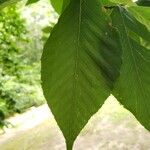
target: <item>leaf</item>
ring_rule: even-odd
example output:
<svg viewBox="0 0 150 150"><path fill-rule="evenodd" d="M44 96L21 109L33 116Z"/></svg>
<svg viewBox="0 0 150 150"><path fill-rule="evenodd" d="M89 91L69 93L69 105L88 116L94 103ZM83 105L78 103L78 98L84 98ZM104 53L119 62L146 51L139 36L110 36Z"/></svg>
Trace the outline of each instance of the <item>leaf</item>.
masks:
<svg viewBox="0 0 150 150"><path fill-rule="evenodd" d="M137 20L146 26L149 31L150 31L150 11L149 7L135 6L131 6L133 7L128 7L129 12L131 12ZM143 46L148 48L149 50L150 46L150 42L144 41L146 40L141 39L140 41Z"/></svg>
<svg viewBox="0 0 150 150"><path fill-rule="evenodd" d="M70 0L51 0L51 3L53 7L58 14L61 14L69 4L70 2Z"/></svg>
<svg viewBox="0 0 150 150"><path fill-rule="evenodd" d="M112 0L101 0L102 5L104 6L113 7L111 6L116 6L116 3L112 2L110 1Z"/></svg>
<svg viewBox="0 0 150 150"><path fill-rule="evenodd" d="M119 4L122 5L133 5L134 4L132 0L100 0L104 6L115 6Z"/></svg>
<svg viewBox="0 0 150 150"><path fill-rule="evenodd" d="M42 59L42 68L41 72L42 78L42 86L44 94L51 109L59 126L63 133L66 140L68 150L71 150L74 141L80 132L86 124L92 115L96 113L103 104L105 100L110 94L110 89L113 88L113 85L119 75L119 71L121 63L121 48L119 42L120 42L119 38L118 33L111 25L109 18L103 12L101 8L100 2L97 0L73 0L66 9L60 18L57 24L52 31L51 35L46 44L43 52Z"/></svg>
<svg viewBox="0 0 150 150"><path fill-rule="evenodd" d="M136 6L132 6L127 8L130 13L132 13L133 16L134 14L134 16L137 20L143 24L150 30L150 11L149 7Z"/></svg>
<svg viewBox="0 0 150 150"><path fill-rule="evenodd" d="M63 4L63 0L50 0L53 7L58 14L61 14Z"/></svg>
<svg viewBox="0 0 150 150"><path fill-rule="evenodd" d="M150 69L150 50L142 46L137 42L129 35L129 31L133 32L137 35L143 37L144 33L146 38L148 34L150 34L149 32L143 24L141 24L123 8L119 7L115 8L111 16L113 21L113 25L117 28L118 28L120 32L120 36L122 40L123 53L122 58L122 65L120 75L114 89L113 93L116 98L130 111L133 113L138 120L146 129L150 130L150 108L149 110L150 102ZM134 24L135 28L133 30L133 26ZM145 39L148 40L149 42L149 39Z"/></svg>
<svg viewBox="0 0 150 150"><path fill-rule="evenodd" d="M120 7L121 16L123 20L124 21L126 22L122 25L126 25L130 30L131 31L135 33L142 38L150 42L150 38L148 37L150 37L150 33L147 28L147 27L142 24L131 14L126 10Z"/></svg>
<svg viewBox="0 0 150 150"><path fill-rule="evenodd" d="M26 4L27 5L28 5L38 2L40 0L28 0Z"/></svg>
<svg viewBox="0 0 150 150"><path fill-rule="evenodd" d="M0 9L4 9L2 8L15 4L17 2L22 1L20 0L0 0Z"/></svg>
<svg viewBox="0 0 150 150"><path fill-rule="evenodd" d="M63 4L62 11L64 11L69 4L70 2L70 0L63 0Z"/></svg>
<svg viewBox="0 0 150 150"><path fill-rule="evenodd" d="M70 0L51 0L51 3L55 10L58 14L61 14L69 4L70 2ZM131 5L135 4L131 1L133 0L98 0L105 6L115 6L119 4L126 5Z"/></svg>
<svg viewBox="0 0 150 150"><path fill-rule="evenodd" d="M142 6L150 6L150 0L139 0L135 3L137 3L137 5Z"/></svg>

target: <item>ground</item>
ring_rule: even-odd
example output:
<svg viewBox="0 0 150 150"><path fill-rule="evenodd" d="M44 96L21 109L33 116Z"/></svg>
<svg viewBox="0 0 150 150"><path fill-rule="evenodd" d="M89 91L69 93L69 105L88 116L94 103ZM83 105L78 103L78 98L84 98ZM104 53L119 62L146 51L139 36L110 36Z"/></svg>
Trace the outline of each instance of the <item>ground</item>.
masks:
<svg viewBox="0 0 150 150"><path fill-rule="evenodd" d="M132 114L125 109L111 96L106 102L102 108L94 117L92 117L77 139L74 145L74 150L150 150L150 133L139 124ZM53 117L46 104L37 108L32 108L28 111L23 114L14 116L8 120L12 123L14 127L9 129L5 129L7 133L0 135L0 150L65 150L65 143L62 134L59 129Z"/></svg>

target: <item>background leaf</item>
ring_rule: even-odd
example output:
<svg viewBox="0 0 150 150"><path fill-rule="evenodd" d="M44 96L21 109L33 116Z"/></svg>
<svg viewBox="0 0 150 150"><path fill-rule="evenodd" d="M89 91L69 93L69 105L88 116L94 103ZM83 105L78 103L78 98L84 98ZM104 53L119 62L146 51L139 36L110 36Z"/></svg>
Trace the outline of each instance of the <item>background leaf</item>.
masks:
<svg viewBox="0 0 150 150"><path fill-rule="evenodd" d="M134 14L134 16L137 20L143 24L150 30L150 8L148 7L136 6L132 6L127 8L130 13L132 13L133 16Z"/></svg>
<svg viewBox="0 0 150 150"><path fill-rule="evenodd" d="M0 0L0 9L1 9L8 6L15 4L17 2L22 1L20 0Z"/></svg>
<svg viewBox="0 0 150 150"><path fill-rule="evenodd" d="M124 8L118 7L119 8L115 8L111 16L113 21L113 25L118 28L120 32L120 36L122 40L123 54L122 58L123 64L122 64L120 76L117 82L113 93L116 98L130 111L132 112L142 125L149 130L150 130L150 108L149 110L150 102L150 78L149 80L150 74L150 49L148 49L144 47L134 40L134 38L128 33L131 32L131 31L142 38L143 38L149 42L150 42L150 38L146 39L146 37L150 37L150 33L146 27L135 19L132 15L127 12ZM134 26L135 28L132 27Z"/></svg>
<svg viewBox="0 0 150 150"><path fill-rule="evenodd" d="M129 12L130 12L134 15L137 20L146 26L149 31L150 31L150 11L149 7L135 6L131 6L133 7L128 7ZM150 49L150 42L146 41L147 40L140 39L140 43L145 47L149 49ZM149 37L148 38L149 40Z"/></svg>
<svg viewBox="0 0 150 150"><path fill-rule="evenodd" d="M150 6L150 0L138 0L136 3L141 6Z"/></svg>
<svg viewBox="0 0 150 150"><path fill-rule="evenodd" d="M132 0L100 0L104 6L115 6L119 4L122 5L133 5L134 4Z"/></svg>
<svg viewBox="0 0 150 150"><path fill-rule="evenodd" d="M58 14L61 14L63 4L63 0L51 0L51 3L53 7Z"/></svg>
<svg viewBox="0 0 150 150"><path fill-rule="evenodd" d="M65 8L69 5L70 1L71 0L51 0L51 3L53 7L58 14L61 14L64 9L65 11Z"/></svg>
<svg viewBox="0 0 150 150"><path fill-rule="evenodd" d="M38 2L40 0L28 0L26 4L27 5L28 5Z"/></svg>
<svg viewBox="0 0 150 150"><path fill-rule="evenodd" d="M42 58L42 85L44 92L44 94L57 122L63 133L66 139L67 145L68 150L72 149L73 142L86 124L92 115L98 111L98 110L103 104L105 100L110 94L110 90L113 86L114 82L119 75L119 73L121 62L121 48L119 44L119 39L118 34L114 28L112 28L111 23L109 19L105 14L101 8L99 1L95 0L90 1L73 0L64 12L60 18L57 24L52 31L51 35L46 44L44 50Z"/></svg>

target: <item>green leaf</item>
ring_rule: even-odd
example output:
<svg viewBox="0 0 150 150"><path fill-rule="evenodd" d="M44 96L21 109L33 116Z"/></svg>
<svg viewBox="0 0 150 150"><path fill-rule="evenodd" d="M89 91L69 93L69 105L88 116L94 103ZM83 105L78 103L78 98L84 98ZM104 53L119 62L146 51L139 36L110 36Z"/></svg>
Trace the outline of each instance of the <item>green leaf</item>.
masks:
<svg viewBox="0 0 150 150"><path fill-rule="evenodd" d="M110 1L112 0L101 0L101 2L103 5L104 6L109 6L107 7L116 6L116 3L112 2Z"/></svg>
<svg viewBox="0 0 150 150"><path fill-rule="evenodd" d="M150 49L148 49L144 47L137 42L130 36L129 32L131 31L135 33L135 34L145 39L150 42L150 38L146 39L149 34L150 36L150 33L143 24L140 23L124 9L120 7L116 8L115 8L111 16L113 21L113 25L117 28L118 28L120 32L120 36L122 40L123 53L122 58L122 65L120 75L114 89L113 93L116 98L130 111L133 113L138 120L146 129L150 130L150 108L149 110L150 102L150 77ZM144 34L146 35L145 38L144 38ZM134 26L135 28L132 27Z"/></svg>
<svg viewBox="0 0 150 150"><path fill-rule="evenodd" d="M130 12L134 15L136 19L147 27L150 32L150 11L149 7L135 6L131 6L133 7L128 7L129 12ZM150 42L144 41L146 40L141 39L140 41L143 46L148 48L149 50L150 46Z"/></svg>
<svg viewBox="0 0 150 150"><path fill-rule="evenodd" d="M124 25L126 25L130 31L134 32L135 33L142 38L150 42L150 38L148 37L150 37L150 33L145 25L141 24L135 17L126 10L120 7L121 16L123 20L124 21L125 21Z"/></svg>
<svg viewBox="0 0 150 150"><path fill-rule="evenodd" d="M69 4L70 2L70 0L63 0L63 4L62 11L64 11Z"/></svg>
<svg viewBox="0 0 150 150"><path fill-rule="evenodd" d="M61 14L69 4L70 2L70 0L51 0L51 3L53 7L58 14Z"/></svg>
<svg viewBox="0 0 150 150"><path fill-rule="evenodd" d="M55 10L58 14L61 14L69 4L70 2L70 0L51 0L51 3ZM131 1L133 0L98 0L105 6L115 6L119 4L126 5L131 5L135 4Z"/></svg>
<svg viewBox="0 0 150 150"><path fill-rule="evenodd" d="M137 20L143 24L150 30L150 8L148 7L136 6L132 6L127 8L130 13L132 13L133 16L134 14L134 16Z"/></svg>
<svg viewBox="0 0 150 150"><path fill-rule="evenodd" d="M0 9L4 9L2 8L15 4L17 2L22 1L20 0L0 0Z"/></svg>
<svg viewBox="0 0 150 150"><path fill-rule="evenodd" d="M63 4L63 0L50 0L53 7L58 14L61 14Z"/></svg>
<svg viewBox="0 0 150 150"><path fill-rule="evenodd" d="M70 2L70 0L51 0L51 3L53 7L58 14L61 14L69 4Z"/></svg>
<svg viewBox="0 0 150 150"><path fill-rule="evenodd" d="M38 2L40 0L28 0L26 4L27 5L28 5Z"/></svg>
<svg viewBox="0 0 150 150"><path fill-rule="evenodd" d="M46 44L43 52L42 59L42 69L41 73L42 77L42 85L44 94L51 109L59 126L63 133L66 140L68 150L71 150L74 141L80 132L86 124L92 115L96 113L103 104L105 100L110 94L110 89L112 89L114 83L119 75L119 73L121 62L121 48L118 33L111 25L109 18L103 12L101 8L100 2L97 0L73 0L66 9L60 18L57 24L52 31L51 35Z"/></svg>
<svg viewBox="0 0 150 150"><path fill-rule="evenodd" d="M150 0L138 0L136 3L141 6L150 6Z"/></svg>
<svg viewBox="0 0 150 150"><path fill-rule="evenodd" d="M115 6L119 4L122 5L133 5L134 4L132 0L100 0L104 6Z"/></svg>

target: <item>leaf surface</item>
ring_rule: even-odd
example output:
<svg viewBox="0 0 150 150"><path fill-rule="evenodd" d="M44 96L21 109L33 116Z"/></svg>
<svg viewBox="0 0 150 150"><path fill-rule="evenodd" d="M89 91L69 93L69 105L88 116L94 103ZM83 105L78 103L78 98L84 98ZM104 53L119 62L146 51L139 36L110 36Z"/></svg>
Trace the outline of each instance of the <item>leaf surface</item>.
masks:
<svg viewBox="0 0 150 150"><path fill-rule="evenodd" d="M22 1L20 0L0 0L0 9L4 9L2 8L15 4L17 2Z"/></svg>
<svg viewBox="0 0 150 150"><path fill-rule="evenodd" d="M134 4L132 0L100 0L105 7L105 5L108 6L115 6L120 4L121 5L133 5Z"/></svg>
<svg viewBox="0 0 150 150"><path fill-rule="evenodd" d="M113 84L119 75L119 71L121 63L121 47L119 42L118 32L112 27L109 19L102 10L100 2L97 0L72 0L72 1L61 16L57 24L52 31L51 35L46 44L44 50L42 58L42 85L44 94L51 109L59 126L63 133L66 140L68 150L71 150L74 141L80 132L86 124L92 115L96 113L103 104L106 98L110 95L110 91L113 87Z"/></svg>
<svg viewBox="0 0 150 150"><path fill-rule="evenodd" d="M61 14L62 9L63 5L63 0L50 0L53 7L58 14Z"/></svg>
<svg viewBox="0 0 150 150"><path fill-rule="evenodd" d="M53 7L58 14L61 14L69 4L71 0L50 0ZM131 1L133 0L98 0L105 6L115 6L119 4L124 5L131 5L135 4Z"/></svg>
<svg viewBox="0 0 150 150"><path fill-rule="evenodd" d="M150 32L150 11L149 7L135 6L131 6L133 7L128 7L129 12L133 14L136 19L141 23L145 25ZM140 42L143 46L148 48L149 50L150 48L150 42L142 39L141 38ZM150 39L149 36L148 39Z"/></svg>
<svg viewBox="0 0 150 150"><path fill-rule="evenodd" d="M38 2L40 0L28 0L26 4L27 5L28 5Z"/></svg>
<svg viewBox="0 0 150 150"><path fill-rule="evenodd" d="M150 0L138 0L136 3L141 6L149 6L150 8Z"/></svg>
<svg viewBox="0 0 150 150"><path fill-rule="evenodd" d="M61 14L69 4L70 2L70 0L50 0L53 7L58 14Z"/></svg>
<svg viewBox="0 0 150 150"><path fill-rule="evenodd" d="M117 7L119 8L115 8L111 16L113 21L113 25L117 28L118 28L120 32L120 36L122 40L123 53L122 58L122 64L120 76L115 86L113 93L116 98L130 111L131 111L138 120L146 129L150 130L150 108L149 110L150 102L150 53L150 49L145 48L136 41L135 41L133 37L129 34L131 31L138 36L150 42L150 40L148 36L150 37L150 33L148 29L142 24L139 22L124 9L125 8ZM134 26L135 28L132 27Z"/></svg>
<svg viewBox="0 0 150 150"><path fill-rule="evenodd" d="M133 14L134 16L137 20L143 24L150 30L150 8L148 7L136 6L132 6L127 8L128 9L131 14L132 12L132 16Z"/></svg>

